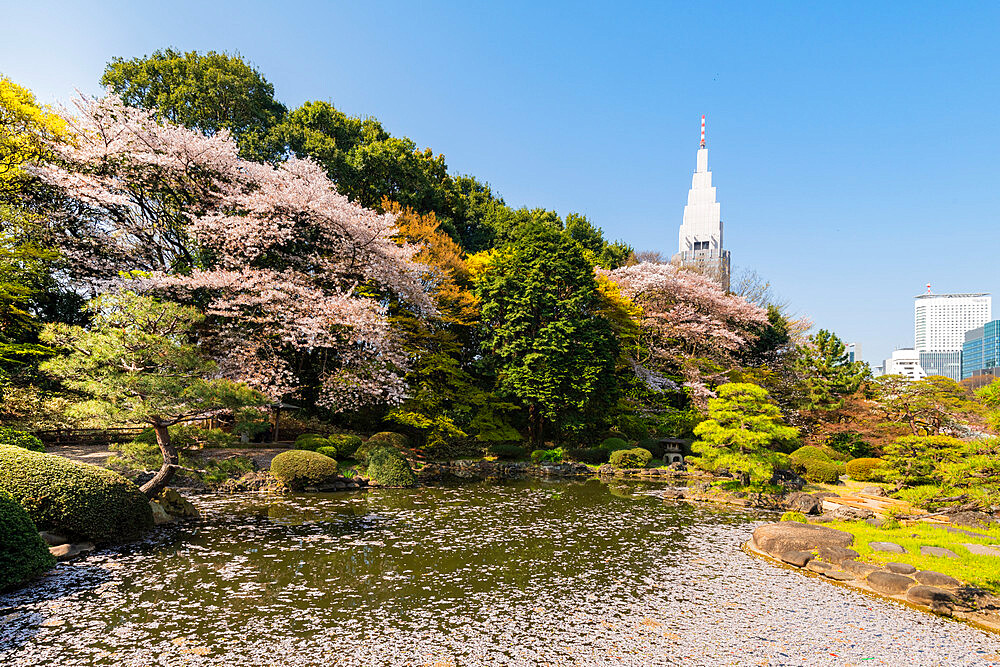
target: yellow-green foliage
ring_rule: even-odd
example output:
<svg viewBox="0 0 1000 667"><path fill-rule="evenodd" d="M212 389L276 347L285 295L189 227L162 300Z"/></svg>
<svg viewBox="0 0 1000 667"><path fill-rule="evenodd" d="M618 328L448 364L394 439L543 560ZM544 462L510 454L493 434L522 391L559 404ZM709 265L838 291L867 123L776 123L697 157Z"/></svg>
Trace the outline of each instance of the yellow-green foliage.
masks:
<svg viewBox="0 0 1000 667"><path fill-rule="evenodd" d="M55 560L40 537L36 527L26 512L13 497L4 491L0 491L0 592L19 585L55 565Z"/></svg>
<svg viewBox="0 0 1000 667"><path fill-rule="evenodd" d="M987 545L1000 543L1000 528L995 525L989 528L977 527L973 530L990 536L985 538L948 533L944 528L926 523L919 523L893 528L879 528L863 522L834 522L823 525L852 533L856 537L852 546L860 555L859 560L875 563L899 562L910 564L918 569L938 571L967 583L980 586L996 594L1000 592L1000 575L995 556L973 555L960 543L969 543ZM947 558L920 555L919 550L920 545L945 547L953 551L959 558ZM903 554L873 551L868 545L874 541L888 541L898 544L907 551Z"/></svg>
<svg viewBox="0 0 1000 667"><path fill-rule="evenodd" d="M884 461L879 458L857 458L846 463L846 474L852 479L858 481L880 481L882 478L881 470L884 465Z"/></svg>
<svg viewBox="0 0 1000 667"><path fill-rule="evenodd" d="M381 432L373 434L368 440L367 443L381 443L399 449L406 448L409 444L408 438L402 434L394 432Z"/></svg>
<svg viewBox="0 0 1000 667"><path fill-rule="evenodd" d="M784 513L781 517L780 521L792 521L802 523L808 523L808 521L804 514L800 512L793 511L789 511Z"/></svg>
<svg viewBox="0 0 1000 667"><path fill-rule="evenodd" d="M631 449L613 451L610 456L609 461L612 466L619 468L643 468L647 467L652 459L652 454L647 450L639 447Z"/></svg>
<svg viewBox="0 0 1000 667"><path fill-rule="evenodd" d="M39 452L44 452L44 447L42 442L36 437L28 433L5 427L0 427L0 444L22 447L29 450Z"/></svg>
<svg viewBox="0 0 1000 667"><path fill-rule="evenodd" d="M315 452L304 450L289 450L278 455L272 460L270 471L273 476L292 490L300 490L308 486L315 486L330 481L338 476L338 466L336 460Z"/></svg>
<svg viewBox="0 0 1000 667"><path fill-rule="evenodd" d="M134 484L113 471L55 456L0 444L0 489L9 493L25 508L39 529L54 531L72 538L81 538L99 542L111 542L138 538L153 525L151 509L147 498Z"/></svg>
<svg viewBox="0 0 1000 667"><path fill-rule="evenodd" d="M842 468L835 463L831 461L815 459L806 459L802 465L802 475L808 482L834 484L839 483L839 478L842 473Z"/></svg>
<svg viewBox="0 0 1000 667"><path fill-rule="evenodd" d="M372 482L384 487L411 487L415 485L417 480L408 462L397 450L388 448L379 448L369 452L366 476Z"/></svg>

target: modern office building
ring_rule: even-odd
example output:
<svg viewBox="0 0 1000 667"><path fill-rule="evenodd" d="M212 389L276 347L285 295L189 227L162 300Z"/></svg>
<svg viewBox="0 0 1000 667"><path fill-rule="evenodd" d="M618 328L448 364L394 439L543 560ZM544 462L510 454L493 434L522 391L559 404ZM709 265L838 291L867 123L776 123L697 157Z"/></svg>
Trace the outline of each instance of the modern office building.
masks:
<svg viewBox="0 0 1000 667"><path fill-rule="evenodd" d="M902 375L907 379L913 381L919 380L927 377L927 373L923 369L920 364L920 353L912 348L896 349L890 359L886 359L883 365L885 375Z"/></svg>
<svg viewBox="0 0 1000 667"><path fill-rule="evenodd" d="M919 352L919 359L920 365L927 376L939 375L948 377L957 381L961 379L962 367L962 351L956 351L954 352Z"/></svg>
<svg viewBox="0 0 1000 667"><path fill-rule="evenodd" d="M860 343L847 343L845 346L849 362L862 361L862 348Z"/></svg>
<svg viewBox="0 0 1000 667"><path fill-rule="evenodd" d="M708 153L705 142L705 116L701 118L701 139L696 159L696 167L679 231L678 252L671 259L671 263L692 267L716 279L725 290L730 288L730 252L723 247L723 228L720 205L716 199L716 189L712 184L712 173L708 168Z"/></svg>
<svg viewBox="0 0 1000 667"><path fill-rule="evenodd" d="M993 320L967 332L964 337L961 367L961 379L967 379L976 375L998 375L1000 367L1000 320Z"/></svg>
<svg viewBox="0 0 1000 667"><path fill-rule="evenodd" d="M928 285L928 292L914 297L915 328L914 333L914 349L920 352L948 352L961 351L966 332L981 326L992 319L991 304L991 295L987 293L937 294L930 293Z"/></svg>

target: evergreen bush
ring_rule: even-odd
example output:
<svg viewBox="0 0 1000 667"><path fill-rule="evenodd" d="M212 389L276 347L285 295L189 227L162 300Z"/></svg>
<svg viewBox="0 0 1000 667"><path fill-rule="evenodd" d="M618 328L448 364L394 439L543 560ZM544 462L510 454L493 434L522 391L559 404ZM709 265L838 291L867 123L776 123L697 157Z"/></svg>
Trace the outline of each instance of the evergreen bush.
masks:
<svg viewBox="0 0 1000 667"><path fill-rule="evenodd" d="M629 447L628 443L623 439L618 437L608 437L601 444L602 448L610 452L611 451L628 449Z"/></svg>
<svg viewBox="0 0 1000 667"><path fill-rule="evenodd" d="M882 472L885 462L879 458L858 458L847 462L845 469L847 475L852 479L858 481L881 481L882 477Z"/></svg>
<svg viewBox="0 0 1000 667"><path fill-rule="evenodd" d="M305 433L300 435L295 439L293 447L297 450L316 451L319 447L332 446L336 447L336 445L330 442L328 438L322 435L314 433Z"/></svg>
<svg viewBox="0 0 1000 667"><path fill-rule="evenodd" d="M315 451L319 454L335 459L338 455L338 448L334 446L319 446Z"/></svg>
<svg viewBox="0 0 1000 667"><path fill-rule="evenodd" d="M531 451L531 462L537 465L543 463L562 463L564 456L564 450L561 448L555 448L551 449L542 449Z"/></svg>
<svg viewBox="0 0 1000 667"><path fill-rule="evenodd" d="M366 475L370 482L373 482L382 487L406 488L415 486L417 479L409 463L397 450L386 448L380 448L369 453L368 464Z"/></svg>
<svg viewBox="0 0 1000 667"><path fill-rule="evenodd" d="M337 452L337 458L344 459L353 457L363 441L359 436L351 434L334 434L327 437L328 446L335 447Z"/></svg>
<svg viewBox="0 0 1000 667"><path fill-rule="evenodd" d="M271 461L270 471L272 475L290 489L299 490L308 486L314 486L325 483L334 479L338 476L338 466L336 461L330 457L316 452L304 450L290 450L279 454Z"/></svg>
<svg viewBox="0 0 1000 667"><path fill-rule="evenodd" d="M646 449L637 447L632 449L618 450L612 452L609 461L611 465L617 468L643 468L647 467L652 459L652 454Z"/></svg>
<svg viewBox="0 0 1000 667"><path fill-rule="evenodd" d="M10 494L0 490L0 593L19 585L54 566L56 561L50 554L47 546L40 537L37 529L28 514Z"/></svg>
<svg viewBox="0 0 1000 667"><path fill-rule="evenodd" d="M397 449L403 449L409 446L409 439L405 435L395 432L379 432L371 436L368 440L369 443L374 442L379 442L388 445Z"/></svg>
<svg viewBox="0 0 1000 667"><path fill-rule="evenodd" d="M800 512L794 511L787 511L781 516L780 521L792 521L802 523L808 523L806 516Z"/></svg>
<svg viewBox="0 0 1000 667"><path fill-rule="evenodd" d="M31 451L40 452L44 452L44 445L38 438L26 432L17 430L7 427L0 427L0 445L7 445L20 447Z"/></svg>
<svg viewBox="0 0 1000 667"><path fill-rule="evenodd" d="M818 459L805 459L802 464L803 470L803 476L808 482L836 484L839 480L840 475L842 471L840 467L833 462L828 460Z"/></svg>
<svg viewBox="0 0 1000 667"><path fill-rule="evenodd" d="M0 490L6 491L21 504L39 529L53 531L72 539L80 538L96 542L114 542L138 538L154 525L148 498L130 481L110 470L16 447L0 445Z"/></svg>
<svg viewBox="0 0 1000 667"><path fill-rule="evenodd" d="M665 445L658 439L648 438L637 442L636 447L642 448L648 450L652 454L654 459L660 459L662 460L665 453Z"/></svg>

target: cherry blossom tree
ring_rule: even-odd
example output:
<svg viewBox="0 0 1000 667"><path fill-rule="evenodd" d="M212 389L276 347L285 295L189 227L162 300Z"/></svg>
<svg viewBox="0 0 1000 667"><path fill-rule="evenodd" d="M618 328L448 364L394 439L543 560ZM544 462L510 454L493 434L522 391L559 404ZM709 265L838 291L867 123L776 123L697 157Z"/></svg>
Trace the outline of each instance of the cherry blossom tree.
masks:
<svg viewBox="0 0 1000 667"><path fill-rule="evenodd" d="M200 306L208 316L205 348L214 351L222 376L245 382L275 399L295 391L306 369L318 380L318 402L340 410L376 400L396 404L404 397L407 359L386 316L386 297L392 295L420 314L434 309L419 279L427 268L411 260L418 248L396 240L395 216L359 207L340 194L321 168L309 160L291 158L278 166L243 160L225 129L212 136L158 121L151 112L128 107L110 93L102 99L79 98L74 113L61 112L75 140L50 147L56 158L34 169L39 178L62 195L61 205L51 212L50 221L73 268L71 278L97 292L122 288L151 292Z"/></svg>
<svg viewBox="0 0 1000 667"><path fill-rule="evenodd" d="M631 300L640 310L642 359L636 359L640 374L652 384L659 373L666 370L682 374L695 402L702 405L711 394L705 382L720 378L734 363L734 354L752 341L752 326L767 324L767 311L733 294L726 293L711 278L667 264L644 262L603 273L620 286L622 295Z"/></svg>

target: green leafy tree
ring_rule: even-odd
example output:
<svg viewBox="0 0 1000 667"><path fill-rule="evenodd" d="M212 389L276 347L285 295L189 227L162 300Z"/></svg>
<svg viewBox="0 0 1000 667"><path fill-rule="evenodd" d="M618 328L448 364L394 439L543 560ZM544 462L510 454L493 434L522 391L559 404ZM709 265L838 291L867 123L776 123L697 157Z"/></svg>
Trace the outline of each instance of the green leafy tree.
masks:
<svg viewBox="0 0 1000 667"><path fill-rule="evenodd" d="M957 460L963 449L962 441L949 436L937 435L915 435L901 437L886 445L883 457L888 480L895 482L897 491L905 487L925 482L941 482L941 466Z"/></svg>
<svg viewBox="0 0 1000 667"><path fill-rule="evenodd" d="M968 389L952 379L942 376L931 376L920 381L912 382L898 375L890 375L877 378L871 387L874 398L873 410L885 421L904 424L914 436L938 435L965 420L977 416L982 410L981 406L973 400Z"/></svg>
<svg viewBox="0 0 1000 667"><path fill-rule="evenodd" d="M711 470L726 469L743 484L759 488L769 483L782 457L774 449L798 437L798 430L782 423L780 409L770 402L767 392L757 385L746 383L727 383L717 387L717 396L708 401L708 418L693 429L698 440L693 444L693 451L701 456L700 465Z"/></svg>
<svg viewBox="0 0 1000 667"><path fill-rule="evenodd" d="M267 146L268 133L284 116L286 108L274 98L274 88L259 71L244 60L239 54L183 52L168 48L144 57L129 59L115 58L106 67L101 80L102 85L108 86L129 105L157 111L165 120L210 134L226 129L233 135L244 158L257 160L273 159L278 155Z"/></svg>
<svg viewBox="0 0 1000 667"><path fill-rule="evenodd" d="M600 315L603 304L591 266L577 242L552 226L543 224L522 226L519 240L496 254L475 288L481 301L483 345L495 368L500 392L526 406L529 437L534 444L542 442L545 422L553 422L564 430L573 431L581 429L597 407L615 399L614 370L619 347L609 323Z"/></svg>
<svg viewBox="0 0 1000 667"><path fill-rule="evenodd" d="M241 384L215 377L216 365L201 353L196 343L195 328L204 318L193 308L126 292L99 298L91 304L93 319L90 328L61 324L47 324L41 337L49 345L66 350L67 354L46 361L41 368L62 381L64 386L89 398L76 405L75 411L108 424L142 423L153 428L162 457L161 469L140 489L152 498L168 484L179 464L178 450L171 440L169 427L218 413L267 403L267 398Z"/></svg>
<svg viewBox="0 0 1000 667"><path fill-rule="evenodd" d="M844 397L857 391L863 381L871 375L866 363L860 362L851 362L847 353L846 345L833 333L822 328L817 334L809 336L805 344L800 346L796 367L800 377L801 408L805 410L833 410L843 405Z"/></svg>
<svg viewBox="0 0 1000 667"><path fill-rule="evenodd" d="M961 450L957 456L951 457L941 463L937 472L946 488L963 492L973 498L981 500L986 506L1000 504L1000 438L985 438L962 443Z"/></svg>

